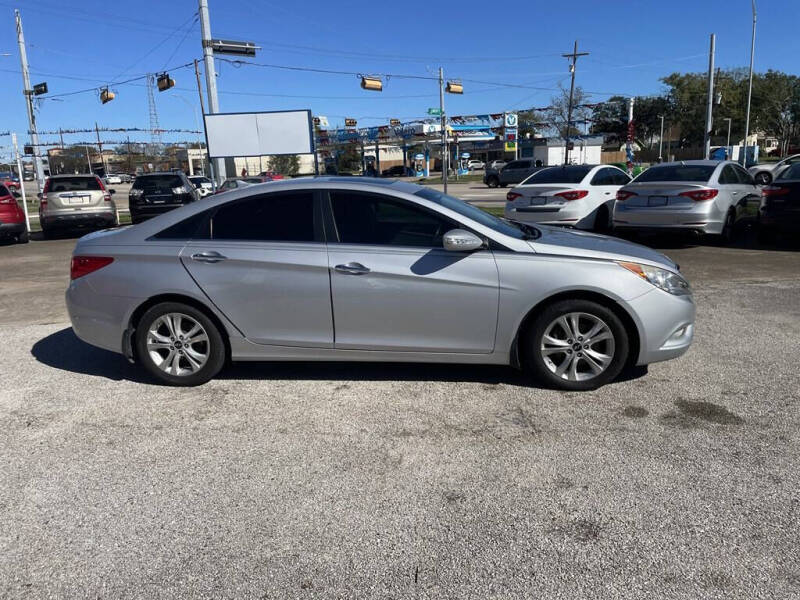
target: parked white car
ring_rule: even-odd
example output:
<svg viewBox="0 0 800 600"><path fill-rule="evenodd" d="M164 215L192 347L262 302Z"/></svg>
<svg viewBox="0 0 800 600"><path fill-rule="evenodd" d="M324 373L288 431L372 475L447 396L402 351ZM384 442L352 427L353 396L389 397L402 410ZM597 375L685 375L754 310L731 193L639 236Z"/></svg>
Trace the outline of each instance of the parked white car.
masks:
<svg viewBox="0 0 800 600"><path fill-rule="evenodd" d="M627 173L617 167L606 165L571 165L545 168L534 173L508 192L504 214L507 218L517 221L567 226L594 231L606 231L610 229L616 192L631 181Z"/></svg>
<svg viewBox="0 0 800 600"><path fill-rule="evenodd" d="M115 174L109 174L104 178L104 182L107 184L121 184L122 180L120 176Z"/></svg>
<svg viewBox="0 0 800 600"><path fill-rule="evenodd" d="M784 168L796 163L800 162L800 154L796 154L785 158L778 162L772 163L758 164L753 166L748 169L749 173L754 177L756 183L762 185L769 185L773 180Z"/></svg>
<svg viewBox="0 0 800 600"><path fill-rule="evenodd" d="M471 170L480 170L485 168L485 164L483 161L477 160L470 160L468 163L468 169Z"/></svg>
<svg viewBox="0 0 800 600"><path fill-rule="evenodd" d="M198 192L198 196L202 198L213 194L214 192L213 182L208 178L204 176L191 176L187 179L194 185Z"/></svg>

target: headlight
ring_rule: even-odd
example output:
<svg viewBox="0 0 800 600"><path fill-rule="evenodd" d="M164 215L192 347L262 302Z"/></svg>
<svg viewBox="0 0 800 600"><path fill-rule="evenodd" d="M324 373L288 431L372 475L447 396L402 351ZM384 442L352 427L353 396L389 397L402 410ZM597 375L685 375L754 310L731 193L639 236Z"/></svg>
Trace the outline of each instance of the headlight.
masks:
<svg viewBox="0 0 800 600"><path fill-rule="evenodd" d="M688 282L684 278L677 274L667 270L647 265L629 262L619 262L618 264L644 279L653 285L673 295L691 295L691 289Z"/></svg>

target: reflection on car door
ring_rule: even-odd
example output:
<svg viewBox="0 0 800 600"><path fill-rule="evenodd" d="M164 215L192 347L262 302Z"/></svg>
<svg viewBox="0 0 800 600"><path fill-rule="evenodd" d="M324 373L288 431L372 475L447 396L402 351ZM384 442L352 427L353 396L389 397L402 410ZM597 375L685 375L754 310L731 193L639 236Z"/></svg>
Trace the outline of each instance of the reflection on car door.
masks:
<svg viewBox="0 0 800 600"><path fill-rule="evenodd" d="M737 165L732 166L739 180L739 187L740 193L739 198L736 204L736 220L738 221L754 223L757 218L759 209L761 202L761 191L755 183L753 176L743 168Z"/></svg>
<svg viewBox="0 0 800 600"><path fill-rule="evenodd" d="M332 232L328 246L336 348L348 349L462 353L491 353L494 347L499 295L497 267L492 252L488 249L471 253L445 251L442 246L442 234L458 225L440 215L407 200L375 194L342 190L330 190L330 204L325 206Z"/></svg>
<svg viewBox="0 0 800 600"><path fill-rule="evenodd" d="M206 295L236 326L250 341L261 344L315 347L333 347L333 331L327 255L312 191L263 194L229 202L212 211L204 236L188 243L181 253L181 261Z"/></svg>

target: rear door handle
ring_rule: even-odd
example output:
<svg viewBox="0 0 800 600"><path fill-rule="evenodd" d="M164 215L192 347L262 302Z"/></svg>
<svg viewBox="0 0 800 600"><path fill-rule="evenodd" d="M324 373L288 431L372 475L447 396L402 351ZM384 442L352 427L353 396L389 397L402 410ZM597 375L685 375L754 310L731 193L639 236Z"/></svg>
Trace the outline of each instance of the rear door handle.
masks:
<svg viewBox="0 0 800 600"><path fill-rule="evenodd" d="M190 257L195 261L207 263L215 263L226 260L227 257L215 251L205 251L203 252L195 253Z"/></svg>
<svg viewBox="0 0 800 600"><path fill-rule="evenodd" d="M337 265L334 267L336 271L344 274L361 275L369 273L370 269L357 262L348 262L350 263Z"/></svg>

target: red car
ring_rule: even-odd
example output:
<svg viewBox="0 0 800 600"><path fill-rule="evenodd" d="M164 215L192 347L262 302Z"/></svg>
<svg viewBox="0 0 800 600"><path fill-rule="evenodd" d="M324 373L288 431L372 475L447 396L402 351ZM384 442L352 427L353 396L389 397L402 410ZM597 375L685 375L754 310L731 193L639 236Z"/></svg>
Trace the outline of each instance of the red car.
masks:
<svg viewBox="0 0 800 600"><path fill-rule="evenodd" d="M20 182L18 178L14 174L7 172L0 172L0 185L3 185L10 189L14 190L19 191L20 187Z"/></svg>
<svg viewBox="0 0 800 600"><path fill-rule="evenodd" d="M259 176L266 177L270 178L267 180L279 180L284 179L283 175L275 172L271 172L266 171L259 173Z"/></svg>
<svg viewBox="0 0 800 600"><path fill-rule="evenodd" d="M24 214L16 199L5 184L0 184L0 238L12 237L19 243L28 243L28 234L25 223Z"/></svg>

